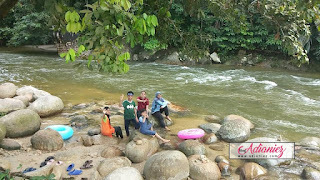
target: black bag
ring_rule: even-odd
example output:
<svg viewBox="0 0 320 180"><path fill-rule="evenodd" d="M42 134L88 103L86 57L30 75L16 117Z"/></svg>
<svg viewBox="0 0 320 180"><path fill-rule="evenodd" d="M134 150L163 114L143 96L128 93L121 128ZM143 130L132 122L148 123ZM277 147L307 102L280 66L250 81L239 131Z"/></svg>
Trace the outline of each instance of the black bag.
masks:
<svg viewBox="0 0 320 180"><path fill-rule="evenodd" d="M120 126L115 126L114 128L116 133L116 137L120 137L123 138L122 130Z"/></svg>

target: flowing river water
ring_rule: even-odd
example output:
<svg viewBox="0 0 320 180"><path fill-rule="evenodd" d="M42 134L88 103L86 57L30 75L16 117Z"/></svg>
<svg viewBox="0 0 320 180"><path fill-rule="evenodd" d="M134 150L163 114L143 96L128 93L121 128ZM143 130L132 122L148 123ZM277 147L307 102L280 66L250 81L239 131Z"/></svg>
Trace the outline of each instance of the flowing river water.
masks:
<svg viewBox="0 0 320 180"><path fill-rule="evenodd" d="M74 63L66 64L57 54L16 52L8 49L0 49L0 83L7 82L12 82L19 86L26 85L31 85L49 92L63 99L65 104L74 104L102 100L117 103L120 95L130 90L138 94L142 90L146 90L150 100L152 100L156 91L161 91L164 97L173 103L188 109L191 113L186 117L176 117L173 132L187 128L195 127L204 122L203 116L212 114L222 117L231 114L235 114L245 117L255 124L251 137L265 136L270 137L281 137L286 140L297 141L307 136L319 136L320 120L320 73L310 73L292 72L281 70L260 69L256 67L243 68L219 65L189 67L140 62L136 63L130 63L130 71L126 74L105 74L83 68L73 68Z"/></svg>

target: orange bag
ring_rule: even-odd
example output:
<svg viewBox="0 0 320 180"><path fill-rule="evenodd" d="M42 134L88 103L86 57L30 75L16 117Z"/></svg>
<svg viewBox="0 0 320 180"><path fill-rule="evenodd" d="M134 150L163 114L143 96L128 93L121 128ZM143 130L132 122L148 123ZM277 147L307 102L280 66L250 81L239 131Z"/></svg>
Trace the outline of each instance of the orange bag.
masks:
<svg viewBox="0 0 320 180"><path fill-rule="evenodd" d="M115 130L110 124L110 122L107 116L104 116L101 120L101 134L107 136L112 137L112 135L115 131ZM104 118L106 118L105 120L104 122Z"/></svg>

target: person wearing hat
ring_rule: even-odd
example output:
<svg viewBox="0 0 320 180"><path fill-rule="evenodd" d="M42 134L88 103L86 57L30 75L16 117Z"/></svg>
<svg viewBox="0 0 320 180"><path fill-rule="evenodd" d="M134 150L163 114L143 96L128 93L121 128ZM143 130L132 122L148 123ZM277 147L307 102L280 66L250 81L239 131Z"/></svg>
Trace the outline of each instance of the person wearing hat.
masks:
<svg viewBox="0 0 320 180"><path fill-rule="evenodd" d="M171 121L171 117L170 119L169 114L168 106L167 108L168 102L163 98L162 97L161 92L157 91L155 95L155 99L153 100L151 114L160 122L160 126L166 129L166 130L170 130L166 125L162 116L162 113L165 112L166 118L167 119L170 121Z"/></svg>
<svg viewBox="0 0 320 180"><path fill-rule="evenodd" d="M122 107L124 107L124 120L126 135L129 136L129 128L130 122L133 122L135 129L139 129L139 122L137 116L137 111L135 102L133 101L133 97L134 93L132 91L128 91L127 94L127 100L123 100L124 96L123 94L121 95L120 100L119 106Z"/></svg>

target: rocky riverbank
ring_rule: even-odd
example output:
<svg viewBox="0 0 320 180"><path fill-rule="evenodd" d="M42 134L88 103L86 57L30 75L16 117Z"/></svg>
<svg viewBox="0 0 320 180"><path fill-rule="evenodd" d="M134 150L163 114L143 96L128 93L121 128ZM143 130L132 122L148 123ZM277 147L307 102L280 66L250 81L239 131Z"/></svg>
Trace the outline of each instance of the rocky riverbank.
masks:
<svg viewBox="0 0 320 180"><path fill-rule="evenodd" d="M165 131L159 128L156 121L150 119L155 126L155 130L162 136L172 141L168 143L161 143L155 138L141 134L132 128L130 129L131 135L122 139L108 137L100 135L101 108L105 106L111 107L111 125L124 127L123 120L123 110L116 104L110 104L101 101L78 104L69 104L65 106L60 98L30 86L18 87L10 83L0 84L0 111L1 115L0 122L0 168L8 169L12 172L20 172L30 167L38 169L23 175L26 176L38 176L55 174L56 179L70 179L66 170L71 163L75 163L75 169L79 169L87 160L92 160L92 168L83 169L83 174L76 176L72 176L75 180L84 178L91 179L180 179L319 179L320 161L320 139L316 137L305 137L296 147L296 158L288 161L272 160L263 160L252 162L240 160L229 159L229 142L262 141L283 141L285 140L262 137L251 139L250 135L254 134L257 127L247 119L236 115L230 115L223 118L214 115L204 116L206 123L198 125L207 133L203 138L196 140L181 140L173 133ZM74 136L64 142L57 132L46 128L48 126L57 124L73 126ZM178 116L184 117L190 113L186 109L176 106L170 106L173 117ZM41 168L40 166L48 156L53 156L55 161Z"/></svg>

